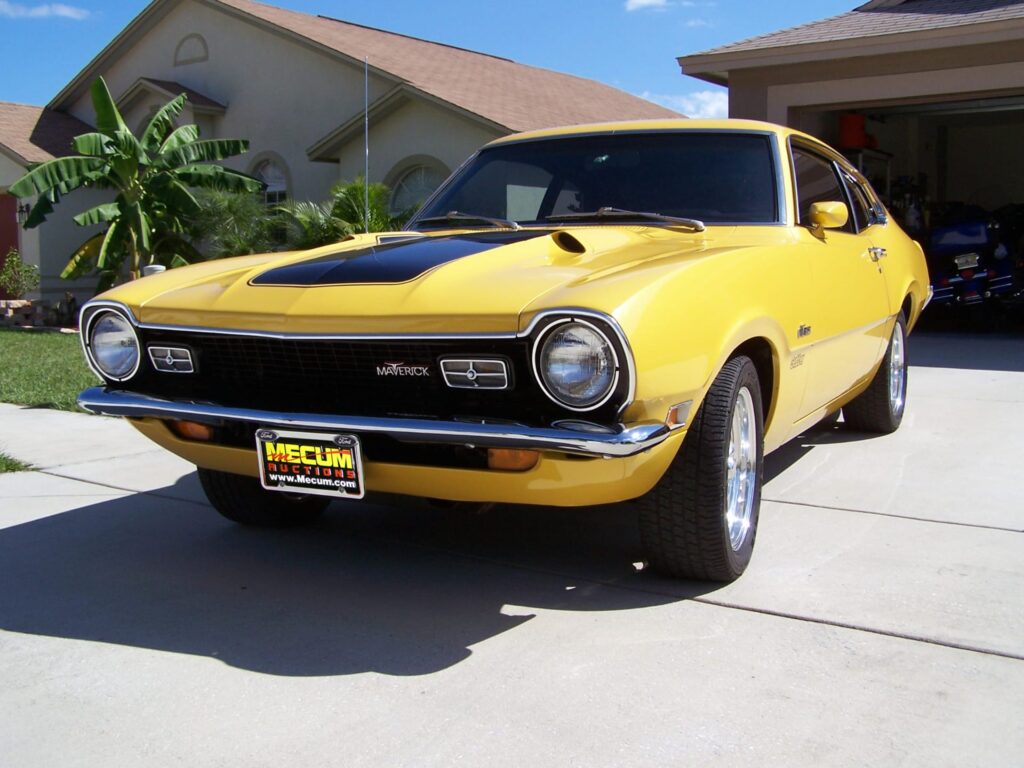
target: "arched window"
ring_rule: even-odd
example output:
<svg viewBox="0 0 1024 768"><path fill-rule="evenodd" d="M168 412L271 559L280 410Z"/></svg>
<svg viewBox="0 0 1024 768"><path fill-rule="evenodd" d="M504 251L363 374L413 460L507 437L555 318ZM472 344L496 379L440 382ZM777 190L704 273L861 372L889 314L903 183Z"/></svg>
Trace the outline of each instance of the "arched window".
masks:
<svg viewBox="0 0 1024 768"><path fill-rule="evenodd" d="M267 185L264 191L264 200L267 205L275 205L285 202L288 198L288 178L286 169L281 161L270 158L257 162L251 174Z"/></svg>
<svg viewBox="0 0 1024 768"><path fill-rule="evenodd" d="M207 61L209 56L207 44L204 38L198 34L194 33L185 36L177 45L174 55L174 66L178 66Z"/></svg>
<svg viewBox="0 0 1024 768"><path fill-rule="evenodd" d="M418 164L410 167L403 172L392 186L390 203L391 213L397 214L419 207L447 177L447 172L432 164Z"/></svg>

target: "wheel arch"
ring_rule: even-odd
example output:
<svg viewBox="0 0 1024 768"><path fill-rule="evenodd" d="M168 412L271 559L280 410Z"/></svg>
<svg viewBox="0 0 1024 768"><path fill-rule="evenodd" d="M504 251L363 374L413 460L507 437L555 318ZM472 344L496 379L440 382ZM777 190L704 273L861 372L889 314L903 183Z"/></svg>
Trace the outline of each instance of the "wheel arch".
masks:
<svg viewBox="0 0 1024 768"><path fill-rule="evenodd" d="M913 293L908 291L901 306L901 310L908 327L908 331L915 324L918 317L914 315L914 300ZM920 312L918 312L919 317Z"/></svg>
<svg viewBox="0 0 1024 768"><path fill-rule="evenodd" d="M749 357L757 370L762 400L764 427L766 432L774 414L775 396L778 389L778 353L771 341L763 336L757 336L748 339L737 346L727 357L725 362L741 355Z"/></svg>

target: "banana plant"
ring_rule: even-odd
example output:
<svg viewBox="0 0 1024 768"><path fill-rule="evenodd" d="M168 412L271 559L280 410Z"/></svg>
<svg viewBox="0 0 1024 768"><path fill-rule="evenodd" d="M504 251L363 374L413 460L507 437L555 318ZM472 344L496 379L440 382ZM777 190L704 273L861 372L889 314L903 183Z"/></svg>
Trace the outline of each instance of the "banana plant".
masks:
<svg viewBox="0 0 1024 768"><path fill-rule="evenodd" d="M60 277L73 279L98 272L98 291L106 290L123 276L136 280L143 266L158 263L173 267L203 258L188 240L189 220L201 208L191 190L203 188L235 192L257 192L263 187L261 181L214 163L247 152L249 142L239 139L200 139L197 125L174 126L185 105L188 96L181 94L156 111L139 138L127 127L102 77L92 83L91 96L96 115L96 131L76 136L72 142L76 155L54 159L33 166L8 191L17 198L39 195L24 226L27 230L42 224L62 197L81 187L113 191L115 200L88 209L72 218L78 226L106 225L104 230L87 238L72 254Z"/></svg>

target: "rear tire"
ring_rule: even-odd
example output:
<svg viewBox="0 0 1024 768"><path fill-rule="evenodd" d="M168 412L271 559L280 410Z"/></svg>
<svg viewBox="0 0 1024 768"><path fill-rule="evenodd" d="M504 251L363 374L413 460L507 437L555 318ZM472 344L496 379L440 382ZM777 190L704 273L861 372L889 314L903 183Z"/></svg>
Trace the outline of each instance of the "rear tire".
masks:
<svg viewBox="0 0 1024 768"><path fill-rule="evenodd" d="M638 501L640 533L649 566L658 573L672 577L729 582L743 574L752 555L758 521L763 469L763 407L757 370L749 357L739 356L729 361L712 384L672 464L654 489Z"/></svg>
<svg viewBox="0 0 1024 768"><path fill-rule="evenodd" d="M907 384L906 359L906 322L901 312L897 317L883 361L866 391L843 407L844 420L847 428L855 431L886 434L894 432L900 427L905 409Z"/></svg>
<svg viewBox="0 0 1024 768"><path fill-rule="evenodd" d="M295 495L265 490L255 478L200 468L198 474L202 487L211 505L224 517L239 524L258 527L296 527L306 525L320 517L330 502L330 498L313 495Z"/></svg>

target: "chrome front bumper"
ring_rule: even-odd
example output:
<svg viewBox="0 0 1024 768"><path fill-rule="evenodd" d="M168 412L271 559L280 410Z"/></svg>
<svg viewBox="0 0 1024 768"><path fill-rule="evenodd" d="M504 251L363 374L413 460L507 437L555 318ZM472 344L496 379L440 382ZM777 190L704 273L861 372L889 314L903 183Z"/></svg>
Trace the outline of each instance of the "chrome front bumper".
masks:
<svg viewBox="0 0 1024 768"><path fill-rule="evenodd" d="M206 403L176 401L124 391L96 387L83 391L78 398L78 403L83 409L98 414L113 416L186 420L215 425L228 421L246 422L261 426L386 435L402 442L533 449L596 457L625 457L640 453L663 442L674 431L664 423L645 423L619 426L606 432L591 432L564 427L538 428L515 424L463 421L436 421L425 419L388 418L276 412L229 407Z"/></svg>

